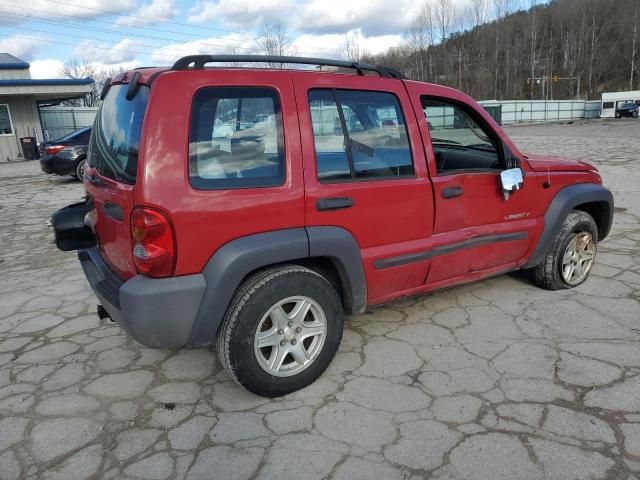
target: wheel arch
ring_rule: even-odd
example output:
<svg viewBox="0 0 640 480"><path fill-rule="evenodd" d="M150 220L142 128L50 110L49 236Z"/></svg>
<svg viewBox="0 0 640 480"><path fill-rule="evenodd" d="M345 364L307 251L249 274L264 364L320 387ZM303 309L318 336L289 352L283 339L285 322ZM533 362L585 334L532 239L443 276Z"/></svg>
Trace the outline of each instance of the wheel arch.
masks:
<svg viewBox="0 0 640 480"><path fill-rule="evenodd" d="M342 300L344 312L350 313L363 311L366 306L366 286L360 250L353 236L345 230L337 227L302 227L255 234L237 239L226 244L217 251L207 263L203 271L207 286L205 291L187 344L192 347L208 345L215 341L216 333L236 291L248 277L260 270L287 263L304 266L322 275L335 286Z"/></svg>
<svg viewBox="0 0 640 480"><path fill-rule="evenodd" d="M588 183L566 186L557 193L551 202L544 216L544 228L537 245L533 253L523 268L530 268L539 264L552 244L553 240L560 230L568 214L573 210L580 210L590 214L594 219L598 228L598 241L602 240L608 236L612 223L614 206L613 197L610 191L601 185Z"/></svg>

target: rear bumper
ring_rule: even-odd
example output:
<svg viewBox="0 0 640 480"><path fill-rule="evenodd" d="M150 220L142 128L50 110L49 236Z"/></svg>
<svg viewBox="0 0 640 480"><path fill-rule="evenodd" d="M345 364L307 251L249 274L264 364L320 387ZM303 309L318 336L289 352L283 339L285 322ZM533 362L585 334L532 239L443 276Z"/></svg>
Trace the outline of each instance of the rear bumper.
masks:
<svg viewBox="0 0 640 480"><path fill-rule="evenodd" d="M75 162L70 158L66 158L55 156L44 155L40 160L41 169L44 173L62 175L60 176L75 174Z"/></svg>
<svg viewBox="0 0 640 480"><path fill-rule="evenodd" d="M79 259L90 286L113 320L131 336L140 343L148 347L157 348L178 348L186 346L197 315L206 286L205 277L200 274L162 279L153 279L138 275L124 282L107 266L97 248L92 248L78 251Z"/></svg>

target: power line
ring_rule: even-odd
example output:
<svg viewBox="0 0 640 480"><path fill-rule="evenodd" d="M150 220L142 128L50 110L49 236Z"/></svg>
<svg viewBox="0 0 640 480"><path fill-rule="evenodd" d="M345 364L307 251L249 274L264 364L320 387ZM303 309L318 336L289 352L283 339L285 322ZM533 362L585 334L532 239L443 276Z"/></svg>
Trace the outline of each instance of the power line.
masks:
<svg viewBox="0 0 640 480"><path fill-rule="evenodd" d="M178 52L178 56L185 55L185 49L180 47L163 46L146 44L137 42L132 44L133 47L149 48L155 50L171 51ZM247 47L243 47L231 44L218 44L195 40L200 42L201 45L217 48L228 49L234 48L253 52L256 48ZM190 41L177 39L156 37L130 32L128 35L147 39L165 41L167 40L179 43ZM41 22L53 25L81 26L80 25L70 22L47 20L40 20ZM112 34L109 30L86 26L81 27L85 30L100 32ZM90 40L113 41L110 39L97 39L93 37L80 36L76 35L77 39ZM0 18L13 18L7 15L11 15L21 17L28 17L30 16L8 13L0 13ZM6 25L7 28L25 30L32 32L32 28L10 25ZM64 33L46 30L39 30L43 33L62 36L68 36ZM132 53L136 53L144 55L152 55L158 52L144 52L127 49ZM91 45L90 48L100 48L104 50L110 50L114 47L99 47ZM32 37L36 40L47 41L39 37ZM299 53L315 54L315 52L305 52L303 51ZM333 55L339 55L337 51L333 51ZM78 44L68 44L74 46Z"/></svg>
<svg viewBox="0 0 640 480"><path fill-rule="evenodd" d="M217 31L242 35L251 38L256 39L260 37L252 32L226 29L211 27L206 27L187 23L168 20L159 20L148 17L92 7L66 2L59 0L42 0L44 1L72 7L96 11L108 14L128 17L155 23L164 23L187 27L190 29L199 29L207 31ZM159 29L146 26L141 26L136 28L142 28L161 32L162 33L170 33L182 35L198 36L197 34L180 32L163 29ZM338 53L334 50L320 47L315 51L324 51L335 54ZM93 19L92 21L96 21L113 25L120 25L115 22L109 22L102 20ZM85 19L86 17L75 16L71 14L63 14L57 13L58 16L67 16ZM1 4L2 6L15 8L13 5ZM33 18L40 18L34 15Z"/></svg>

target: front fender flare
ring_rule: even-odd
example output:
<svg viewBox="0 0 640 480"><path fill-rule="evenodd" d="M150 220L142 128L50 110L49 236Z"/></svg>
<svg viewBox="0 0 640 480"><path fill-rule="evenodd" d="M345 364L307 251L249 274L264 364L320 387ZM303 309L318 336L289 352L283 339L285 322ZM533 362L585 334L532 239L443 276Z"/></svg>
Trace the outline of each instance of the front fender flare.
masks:
<svg viewBox="0 0 640 480"><path fill-rule="evenodd" d="M609 190L598 184L586 183L564 187L555 195L544 216L544 228L534 252L522 268L529 268L537 266L541 262L551 246L563 223L570 212L577 207L581 205L597 202L606 206L603 213L602 224L598 226L601 233L599 240L604 239L609 233L613 219L613 213L614 203L612 194Z"/></svg>

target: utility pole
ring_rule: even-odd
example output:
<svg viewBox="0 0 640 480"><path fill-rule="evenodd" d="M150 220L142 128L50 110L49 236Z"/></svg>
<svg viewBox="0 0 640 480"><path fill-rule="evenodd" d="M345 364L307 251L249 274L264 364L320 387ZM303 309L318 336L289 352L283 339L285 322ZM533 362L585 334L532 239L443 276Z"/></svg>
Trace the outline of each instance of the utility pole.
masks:
<svg viewBox="0 0 640 480"><path fill-rule="evenodd" d="M630 77L629 90L632 91L633 89L634 74L635 66L636 47L638 24L638 6L636 5L634 16L634 22L632 42L631 67L630 73Z"/></svg>

